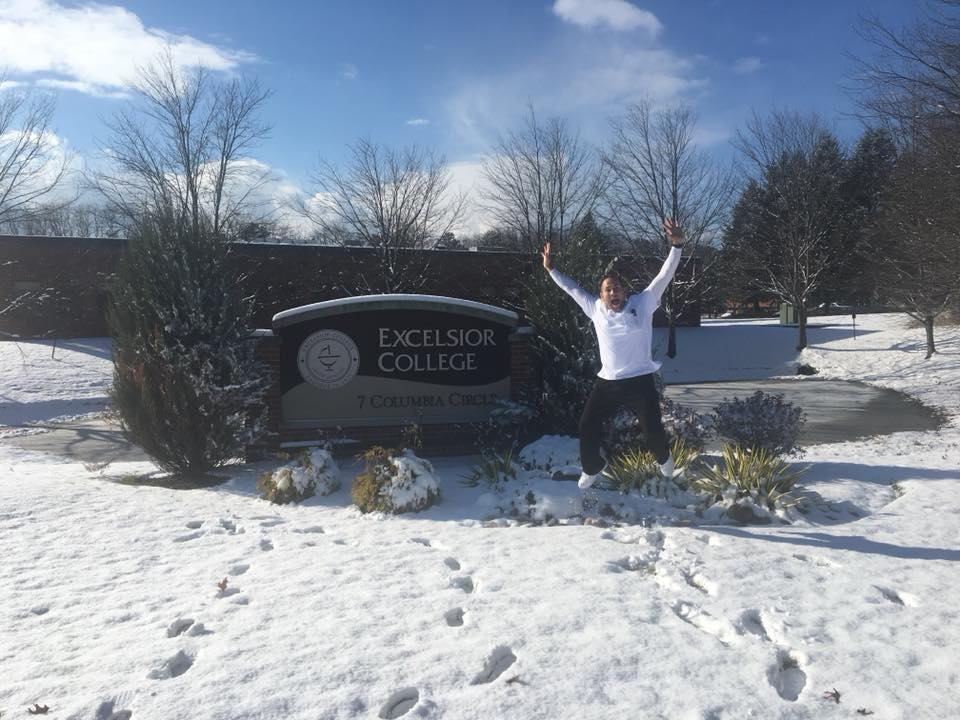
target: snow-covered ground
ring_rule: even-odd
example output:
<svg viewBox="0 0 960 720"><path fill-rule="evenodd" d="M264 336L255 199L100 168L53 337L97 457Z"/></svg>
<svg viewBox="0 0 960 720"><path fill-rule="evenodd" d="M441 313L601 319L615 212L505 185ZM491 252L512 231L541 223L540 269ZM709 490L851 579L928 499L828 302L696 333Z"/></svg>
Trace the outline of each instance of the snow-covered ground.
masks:
<svg viewBox="0 0 960 720"><path fill-rule="evenodd" d="M50 706L48 717L87 720L210 718L670 718L949 718L960 717L960 609L960 328L938 331L939 356L923 361L923 333L898 316L861 316L855 341L848 318L818 318L809 349L795 357L795 332L763 323L709 323L702 329L681 331L679 358L665 366L667 381L765 377L791 371L798 359L820 368L822 376L859 380L902 390L950 415L943 429L809 448L805 485L824 499L815 511L787 526L742 526L696 523L667 507L649 506L646 520L606 527L566 519L555 526L484 520L515 494L509 484L501 496L457 482L469 472L469 458L434 459L444 498L423 514L363 517L349 502L349 480L358 468L344 467L344 488L296 506L273 506L255 496L256 475L281 463L231 468L229 482L213 489L182 491L122 484L123 477L149 470L144 464L115 464L99 470L0 444L0 714L21 717L35 704ZM104 341L61 344L51 360L49 344L0 344L0 425L86 412L105 397L111 371ZM538 484L538 499L557 516L577 515L581 497L573 482ZM601 502L619 502L615 493L600 493Z"/></svg>

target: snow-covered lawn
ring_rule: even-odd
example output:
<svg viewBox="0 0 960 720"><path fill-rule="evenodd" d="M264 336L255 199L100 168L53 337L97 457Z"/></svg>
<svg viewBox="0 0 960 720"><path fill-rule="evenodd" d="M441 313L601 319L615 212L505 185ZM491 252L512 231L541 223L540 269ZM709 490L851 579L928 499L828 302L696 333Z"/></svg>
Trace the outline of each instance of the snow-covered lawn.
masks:
<svg viewBox="0 0 960 720"><path fill-rule="evenodd" d="M3 718L24 716L33 703L50 706L48 717L87 720L214 718L638 718L872 718L960 718L960 518L960 328L938 331L939 356L923 361L923 330L909 328L901 316L861 316L855 341L848 318L820 318L802 358L828 377L860 380L901 390L944 410L951 419L943 429L809 448L805 485L825 500L812 513L784 526L702 525L665 506L636 505L661 519L604 527L565 521L555 526L483 521L515 493L509 486L502 496L457 482L469 472L470 458L434 458L444 498L426 513L364 517L350 504L349 481L359 467L345 466L340 491L291 506L272 506L255 495L256 475L281 463L231 468L229 482L213 489L182 491L124 485L122 477L150 469L142 464L115 464L97 471L0 442L0 707ZM103 340L60 345L51 361L49 344L0 344L0 425L86 412L105 397L111 369ZM679 358L665 367L667 381L754 378L793 371L795 332L761 323L715 323L681 333ZM554 516L577 514L582 497L572 482L550 482L536 486ZM601 502L617 502L616 493L600 493ZM839 703L823 695L837 689Z"/></svg>

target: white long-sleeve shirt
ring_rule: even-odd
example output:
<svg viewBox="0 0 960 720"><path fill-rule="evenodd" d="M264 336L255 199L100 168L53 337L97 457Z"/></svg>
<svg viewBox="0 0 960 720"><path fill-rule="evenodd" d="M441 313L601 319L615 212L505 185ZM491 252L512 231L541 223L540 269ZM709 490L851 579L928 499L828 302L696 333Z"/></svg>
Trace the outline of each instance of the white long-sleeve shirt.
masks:
<svg viewBox="0 0 960 720"><path fill-rule="evenodd" d="M652 334L652 321L655 310L660 306L662 295L678 267L682 253L680 248L673 247L670 251L658 274L642 292L628 297L621 311L610 310L597 295L590 294L569 278L554 268L550 272L551 277L557 285L573 298L593 324L596 332L602 365L598 377L608 380L617 380L652 373L659 369L661 364L651 358Z"/></svg>

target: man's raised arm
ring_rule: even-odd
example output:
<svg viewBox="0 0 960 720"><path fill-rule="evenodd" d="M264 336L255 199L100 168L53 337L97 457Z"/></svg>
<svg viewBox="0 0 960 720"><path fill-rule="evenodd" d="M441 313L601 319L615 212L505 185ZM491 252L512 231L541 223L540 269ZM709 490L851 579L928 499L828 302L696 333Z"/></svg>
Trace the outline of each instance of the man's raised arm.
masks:
<svg viewBox="0 0 960 720"><path fill-rule="evenodd" d="M663 229L665 234L672 246L667 258L658 273L645 290L651 293L656 300L658 305L666 288L673 277L680 262L682 253L681 249L684 243L684 237L681 227L670 218L663 220Z"/></svg>
<svg viewBox="0 0 960 720"><path fill-rule="evenodd" d="M596 301L596 297L590 295L573 280L554 268L550 250L550 243L546 242L541 253L543 266L555 283L569 295L571 296L585 314L592 319Z"/></svg>

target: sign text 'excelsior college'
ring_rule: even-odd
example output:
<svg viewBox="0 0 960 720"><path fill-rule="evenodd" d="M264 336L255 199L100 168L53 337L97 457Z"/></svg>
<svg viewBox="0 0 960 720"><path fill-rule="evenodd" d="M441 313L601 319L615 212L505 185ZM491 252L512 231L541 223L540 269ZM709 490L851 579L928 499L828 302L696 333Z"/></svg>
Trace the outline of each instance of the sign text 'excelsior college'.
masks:
<svg viewBox="0 0 960 720"><path fill-rule="evenodd" d="M464 422L485 419L497 404L510 398L510 334L518 320L514 313L483 304L441 297L412 295L380 295L331 301L289 310L274 316L274 329L281 337L281 400L283 419L287 424L322 427L342 425L395 425L410 422L431 423Z"/></svg>

